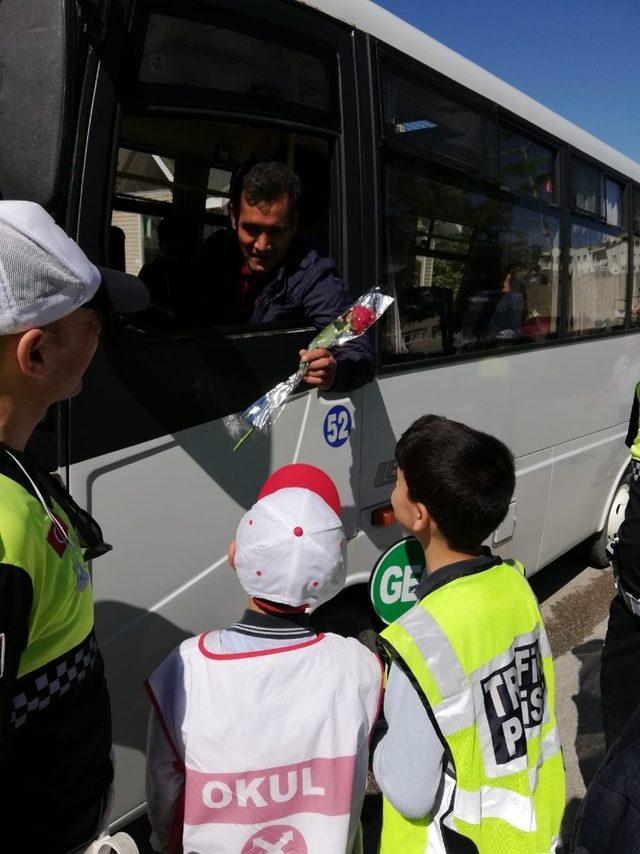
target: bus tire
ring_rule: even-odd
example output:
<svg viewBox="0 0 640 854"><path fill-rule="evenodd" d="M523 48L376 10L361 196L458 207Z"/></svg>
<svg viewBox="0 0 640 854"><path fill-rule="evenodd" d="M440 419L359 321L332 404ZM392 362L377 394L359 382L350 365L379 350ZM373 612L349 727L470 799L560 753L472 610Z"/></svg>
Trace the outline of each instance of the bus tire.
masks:
<svg viewBox="0 0 640 854"><path fill-rule="evenodd" d="M631 474L628 470L621 480L616 490L607 515L607 519L603 530L596 534L591 541L588 556L588 561L590 566L601 569L609 567L611 562L607 549L616 535L624 517L629 496L629 487Z"/></svg>

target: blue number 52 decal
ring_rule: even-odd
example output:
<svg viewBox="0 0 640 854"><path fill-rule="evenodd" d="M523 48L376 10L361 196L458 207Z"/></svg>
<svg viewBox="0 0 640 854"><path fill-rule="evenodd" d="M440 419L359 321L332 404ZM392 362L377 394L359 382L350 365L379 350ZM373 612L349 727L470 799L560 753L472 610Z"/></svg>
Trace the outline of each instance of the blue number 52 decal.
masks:
<svg viewBox="0 0 640 854"><path fill-rule="evenodd" d="M325 440L331 447L339 447L345 443L348 439L352 430L352 419L350 411L345 406L337 405L330 409L325 418L323 426L323 432Z"/></svg>

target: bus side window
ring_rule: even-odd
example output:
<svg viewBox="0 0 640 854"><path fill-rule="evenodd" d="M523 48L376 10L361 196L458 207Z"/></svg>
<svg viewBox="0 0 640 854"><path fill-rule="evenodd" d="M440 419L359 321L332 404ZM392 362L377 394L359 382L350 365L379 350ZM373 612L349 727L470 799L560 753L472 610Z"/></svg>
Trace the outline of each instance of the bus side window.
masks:
<svg viewBox="0 0 640 854"><path fill-rule="evenodd" d="M637 327L640 323L640 191L634 187L632 194L633 212L633 256L633 278L630 320L630 326Z"/></svg>
<svg viewBox="0 0 640 854"><path fill-rule="evenodd" d="M497 134L493 112L445 89L415 62L399 63L395 51L379 50L383 123L382 172L383 198L382 208L386 229L383 243L385 275L398 300L386 317L383 333L383 360L388 363L502 348L521 342L546 339L558 335L559 305L560 219L554 196L555 151L505 127Z"/></svg>
<svg viewBox="0 0 640 854"><path fill-rule="evenodd" d="M245 315L232 310L241 281L242 258L228 218L232 175L240 168L259 161L278 161L299 175L303 189L303 205L299 219L299 233L323 255L336 250L331 238L337 231L330 192L340 125L337 58L334 50L309 38L301 45L300 38L233 9L204 11L193 18L142 9L134 27L128 71L121 85L122 120L112 224L125 230L127 271L140 274L151 288L152 308L136 321L142 331L187 333L203 328L236 325ZM304 132L291 131L291 122L309 129Z"/></svg>
<svg viewBox="0 0 640 854"><path fill-rule="evenodd" d="M624 328L626 309L626 285L628 265L628 235L622 227L624 220L622 209L623 187L617 182L608 178L602 170L573 157L571 163L573 197L572 202L573 212L571 226L569 308L568 331L571 336L579 336L591 333L611 331Z"/></svg>
<svg viewBox="0 0 640 854"><path fill-rule="evenodd" d="M136 323L148 331L161 332L189 331L205 327L235 325L238 321L232 310L241 264L237 238L229 220L230 186L233 173L249 150L249 163L261 159L283 162L300 175L303 187L303 200L297 233L323 256L330 253L330 198L332 149L328 141L263 126L214 122L206 123L179 117L158 124L155 120L124 118L111 224L124 232L126 271L140 276L150 289L151 307ZM152 142L150 151L142 148Z"/></svg>
<svg viewBox="0 0 640 854"><path fill-rule="evenodd" d="M312 339L312 323L296 305L273 323L251 323L246 313L231 311L243 286L241 254L229 217L231 177L247 161L278 161L297 173L302 183L302 202L297 231L306 244L340 263L338 199L334 196L342 147L337 48L310 36L301 39L284 26L266 27L256 18L233 9L203 9L193 20L152 12L141 2L132 21L129 62L118 87L121 112L110 220L103 225L112 260L145 280L152 300L147 310L127 318L105 319L102 343L103 362L97 367L118 379L111 384L132 409L121 432L138 441L211 422L241 410L296 369L300 350ZM340 28L338 44L348 47Z"/></svg>

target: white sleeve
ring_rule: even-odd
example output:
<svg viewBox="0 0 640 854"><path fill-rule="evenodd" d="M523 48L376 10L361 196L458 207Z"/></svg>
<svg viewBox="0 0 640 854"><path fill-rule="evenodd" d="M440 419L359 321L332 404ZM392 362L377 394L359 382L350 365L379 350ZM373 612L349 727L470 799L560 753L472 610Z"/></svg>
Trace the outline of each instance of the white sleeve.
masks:
<svg viewBox="0 0 640 854"><path fill-rule="evenodd" d="M182 725L185 709L184 665L177 649L160 666L149 679L146 686L152 705L148 726L147 749L146 792L149 820L152 828L151 847L162 854L169 851L170 842L178 832L181 840L183 799L185 779L184 766L184 745L182 737Z"/></svg>
<svg viewBox="0 0 640 854"><path fill-rule="evenodd" d="M430 812L434 804L441 779L444 751L442 743L417 692L405 674L396 664L392 662L384 702L384 712L389 729L376 748L373 761L373 772L379 786L387 800L403 815L411 819L422 818Z"/></svg>
<svg viewBox="0 0 640 854"><path fill-rule="evenodd" d="M369 737L380 714L383 694L384 672L383 664L379 656L355 638L345 638L347 643L357 650L359 663L358 682L362 704L366 711L367 733Z"/></svg>

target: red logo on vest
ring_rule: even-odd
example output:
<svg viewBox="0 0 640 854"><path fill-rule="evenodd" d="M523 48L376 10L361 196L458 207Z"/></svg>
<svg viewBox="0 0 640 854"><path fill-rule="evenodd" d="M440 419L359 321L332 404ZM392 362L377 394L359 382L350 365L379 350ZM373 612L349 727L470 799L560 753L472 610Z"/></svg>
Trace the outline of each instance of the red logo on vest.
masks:
<svg viewBox="0 0 640 854"><path fill-rule="evenodd" d="M253 834L242 849L241 854L307 854L308 848L302 835L296 828L286 825L270 825Z"/></svg>
<svg viewBox="0 0 640 854"><path fill-rule="evenodd" d="M62 558L66 550L68 544L67 533L67 527L63 520L54 515L56 522L52 522L47 537L47 541L51 546L60 558Z"/></svg>

